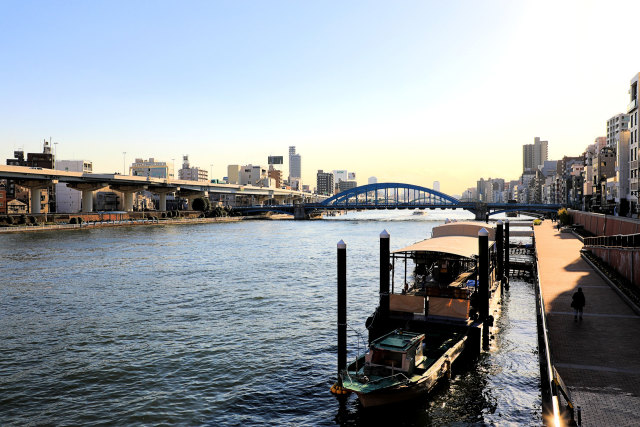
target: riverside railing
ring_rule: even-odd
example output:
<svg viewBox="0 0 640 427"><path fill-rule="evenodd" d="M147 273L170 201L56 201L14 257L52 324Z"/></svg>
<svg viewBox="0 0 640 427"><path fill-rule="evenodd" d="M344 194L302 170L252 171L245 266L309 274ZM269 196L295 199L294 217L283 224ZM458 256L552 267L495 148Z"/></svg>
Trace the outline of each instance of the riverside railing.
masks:
<svg viewBox="0 0 640 427"><path fill-rule="evenodd" d="M640 234L631 234L627 235L614 235L606 236L588 237L584 238L584 246L593 246L619 248L636 248L640 247Z"/></svg>
<svg viewBox="0 0 640 427"><path fill-rule="evenodd" d="M554 367L552 354L549 342L549 336L544 299L542 292L538 264L537 249L535 253L536 304L538 328L539 351L541 374L543 421L544 425L557 426L563 425L564 413L560 405L560 392L566 400L570 418L574 421L574 409L569 392ZM577 425L581 425L581 410L578 406L578 420Z"/></svg>

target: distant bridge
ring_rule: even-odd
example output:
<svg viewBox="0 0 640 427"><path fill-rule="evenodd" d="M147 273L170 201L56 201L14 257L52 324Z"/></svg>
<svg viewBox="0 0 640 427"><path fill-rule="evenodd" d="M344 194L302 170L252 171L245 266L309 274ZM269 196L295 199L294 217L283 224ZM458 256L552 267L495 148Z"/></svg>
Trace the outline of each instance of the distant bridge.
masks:
<svg viewBox="0 0 640 427"><path fill-rule="evenodd" d="M306 218L315 213L333 210L415 209L463 209L473 213L477 219L483 220L489 216L501 213L518 211L533 212L556 212L562 206L558 204L531 204L464 202L444 193L428 188L410 184L398 183L375 183L361 186L346 190L319 203L314 203L291 205L252 206L236 208L246 213L271 211L281 213L293 214L297 218Z"/></svg>

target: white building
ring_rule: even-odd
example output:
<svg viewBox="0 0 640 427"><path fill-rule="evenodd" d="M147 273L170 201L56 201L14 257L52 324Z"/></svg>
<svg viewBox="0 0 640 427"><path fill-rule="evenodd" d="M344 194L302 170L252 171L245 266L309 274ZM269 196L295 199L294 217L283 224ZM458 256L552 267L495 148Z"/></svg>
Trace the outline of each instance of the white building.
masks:
<svg viewBox="0 0 640 427"><path fill-rule="evenodd" d="M333 170L332 172L334 176L334 182L336 186L337 186L340 181L348 181L348 175L349 175L347 170Z"/></svg>
<svg viewBox="0 0 640 427"><path fill-rule="evenodd" d="M435 181L434 180L432 189L436 191L440 191L440 183L439 181Z"/></svg>
<svg viewBox="0 0 640 427"><path fill-rule="evenodd" d="M175 179L174 174L173 165L166 163L168 162L157 161L153 158L149 158L148 160L144 160L141 158L136 158L129 169L129 175L159 178L164 178Z"/></svg>
<svg viewBox="0 0 640 427"><path fill-rule="evenodd" d="M630 117L628 114L624 114L620 113L610 118L607 122L607 128L606 145L615 149L616 145L616 138L620 131L629 129L628 128Z"/></svg>
<svg viewBox="0 0 640 427"><path fill-rule="evenodd" d="M56 213L76 213L81 211L82 193L81 191L70 188L64 183L55 184L56 202ZM85 160L55 160L55 169L64 171L90 173L92 172L92 162Z"/></svg>
<svg viewBox="0 0 640 427"><path fill-rule="evenodd" d="M373 176L372 176L368 178L368 184L376 184L378 182L377 177Z"/></svg>
<svg viewBox="0 0 640 427"><path fill-rule="evenodd" d="M242 166L239 172L239 180L238 184L243 185L248 185L262 187L275 187L275 180L269 178L267 169L259 165L250 165Z"/></svg>
<svg viewBox="0 0 640 427"><path fill-rule="evenodd" d="M179 180L195 181L199 181L208 182L208 174L207 170L202 169L198 167L190 167L188 155L184 155L182 167L179 171Z"/></svg>

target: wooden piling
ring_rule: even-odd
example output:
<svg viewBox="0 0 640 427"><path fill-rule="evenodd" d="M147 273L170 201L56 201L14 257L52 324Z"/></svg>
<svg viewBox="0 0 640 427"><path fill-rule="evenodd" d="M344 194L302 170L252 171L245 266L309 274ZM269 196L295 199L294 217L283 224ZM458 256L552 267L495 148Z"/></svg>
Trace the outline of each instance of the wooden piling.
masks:
<svg viewBox="0 0 640 427"><path fill-rule="evenodd" d="M341 240L337 245L337 273L338 277L337 284L337 288L338 308L337 313L338 335L338 378L340 378L340 372L346 369L347 361L347 295L346 264L346 243Z"/></svg>
<svg viewBox="0 0 640 427"><path fill-rule="evenodd" d="M509 286L510 266L510 244L509 242L510 238L509 233L510 235L510 230L509 220L507 219L504 224L504 243L505 247L504 254L504 276L506 277L505 288L507 290Z"/></svg>
<svg viewBox="0 0 640 427"><path fill-rule="evenodd" d="M383 230L380 235L380 284L379 288L380 304L380 315L384 318L388 317L389 313L389 303L390 299L389 295L390 279L390 267L389 263L390 253L390 234L385 230Z"/></svg>

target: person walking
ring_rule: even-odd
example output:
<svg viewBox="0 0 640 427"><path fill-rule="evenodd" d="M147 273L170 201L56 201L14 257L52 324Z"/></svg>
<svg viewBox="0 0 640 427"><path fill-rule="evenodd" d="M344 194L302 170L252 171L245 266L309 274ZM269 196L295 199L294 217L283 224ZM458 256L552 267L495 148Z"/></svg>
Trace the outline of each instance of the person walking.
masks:
<svg viewBox="0 0 640 427"><path fill-rule="evenodd" d="M574 321L582 320L583 313L583 309L586 304L585 297L581 287L578 287L577 292L573 293L571 307L574 308Z"/></svg>

